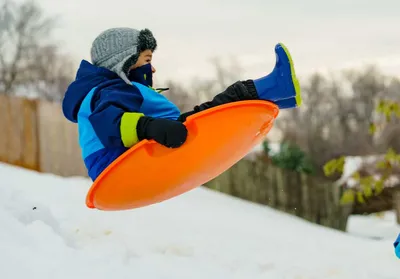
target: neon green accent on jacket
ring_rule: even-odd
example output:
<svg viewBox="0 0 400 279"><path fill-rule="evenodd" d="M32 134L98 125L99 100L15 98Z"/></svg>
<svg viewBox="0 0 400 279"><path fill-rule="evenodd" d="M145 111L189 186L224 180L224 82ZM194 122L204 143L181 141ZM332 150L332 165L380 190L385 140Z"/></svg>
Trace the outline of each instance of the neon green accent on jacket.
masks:
<svg viewBox="0 0 400 279"><path fill-rule="evenodd" d="M122 142L126 148L129 148L139 142L139 139L137 133L136 127L139 120L144 114L142 113L130 112L126 112L122 115L121 120L120 129Z"/></svg>

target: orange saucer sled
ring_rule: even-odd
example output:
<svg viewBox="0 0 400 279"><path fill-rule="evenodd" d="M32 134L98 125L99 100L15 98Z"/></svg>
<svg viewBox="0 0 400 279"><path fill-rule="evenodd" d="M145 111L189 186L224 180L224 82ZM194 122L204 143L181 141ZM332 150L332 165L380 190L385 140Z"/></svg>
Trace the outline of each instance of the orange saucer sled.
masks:
<svg viewBox="0 0 400 279"><path fill-rule="evenodd" d="M253 147L261 142L263 138L270 130L279 112L279 108L275 104L264 101L240 101L219 106L209 109L188 117L185 123L188 130L187 140L180 148L170 149L152 141L143 140L126 152L115 161L95 180L86 197L86 205L90 208L109 211L134 209L161 202L184 193L213 179L225 171L245 156Z"/></svg>

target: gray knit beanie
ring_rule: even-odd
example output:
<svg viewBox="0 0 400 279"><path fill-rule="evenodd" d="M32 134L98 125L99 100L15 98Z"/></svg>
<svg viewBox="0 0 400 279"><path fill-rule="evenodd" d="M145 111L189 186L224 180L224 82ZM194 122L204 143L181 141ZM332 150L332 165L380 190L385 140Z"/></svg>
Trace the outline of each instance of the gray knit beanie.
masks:
<svg viewBox="0 0 400 279"><path fill-rule="evenodd" d="M91 59L93 64L97 66L106 68L116 73L129 84L130 82L127 77L128 71L131 66L135 64L141 52L149 49L153 51L157 48L157 43L151 31L146 29L140 31L132 28L112 28L102 32L92 43L91 52Z"/></svg>

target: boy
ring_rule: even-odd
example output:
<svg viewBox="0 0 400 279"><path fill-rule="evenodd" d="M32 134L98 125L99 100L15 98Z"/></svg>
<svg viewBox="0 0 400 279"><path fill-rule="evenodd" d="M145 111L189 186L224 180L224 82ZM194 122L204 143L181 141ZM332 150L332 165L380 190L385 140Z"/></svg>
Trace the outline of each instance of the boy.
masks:
<svg viewBox="0 0 400 279"><path fill-rule="evenodd" d="M78 124L79 136L79 141L82 151L82 155L90 177L94 181L101 172L118 157L135 144L144 139L153 140L169 148L178 148L186 141L187 131L184 122L187 116L218 105L241 100L267 100L276 103L281 109L297 107L301 102L300 91L289 54L283 45L278 44L275 49L277 57L277 63L271 74L256 80L238 81L231 85L223 92L217 95L210 101L197 106L192 111L181 114L176 105L171 102L161 94L152 88L152 74L156 72L151 63L153 53L157 47L157 43L151 31L146 29L140 31L132 28L112 28L101 33L93 42L91 50L91 56L92 64L84 60L81 63L76 75L76 79L68 86L62 105L64 115L68 120Z"/></svg>

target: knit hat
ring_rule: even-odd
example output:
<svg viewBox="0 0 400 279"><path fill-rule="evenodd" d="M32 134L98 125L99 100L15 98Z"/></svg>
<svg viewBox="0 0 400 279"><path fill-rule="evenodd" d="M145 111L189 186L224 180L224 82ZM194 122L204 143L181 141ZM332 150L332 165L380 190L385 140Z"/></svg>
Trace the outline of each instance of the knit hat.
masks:
<svg viewBox="0 0 400 279"><path fill-rule="evenodd" d="M129 84L130 82L127 76L129 68L136 63L141 52L149 49L153 51L156 49L157 45L156 39L154 38L152 33L148 28L140 31L132 28L113 28L106 30L96 37L92 44L91 51L91 59L93 64L100 67L106 68L116 73Z"/></svg>

